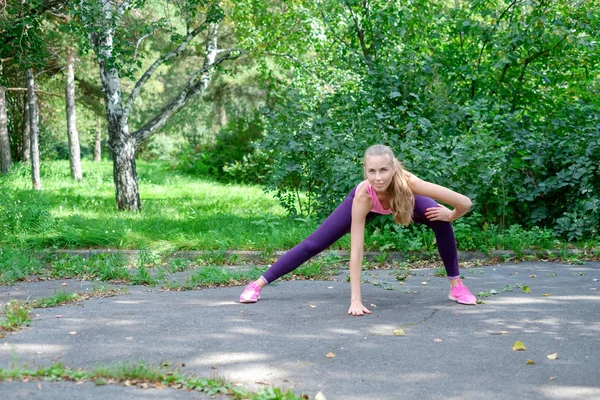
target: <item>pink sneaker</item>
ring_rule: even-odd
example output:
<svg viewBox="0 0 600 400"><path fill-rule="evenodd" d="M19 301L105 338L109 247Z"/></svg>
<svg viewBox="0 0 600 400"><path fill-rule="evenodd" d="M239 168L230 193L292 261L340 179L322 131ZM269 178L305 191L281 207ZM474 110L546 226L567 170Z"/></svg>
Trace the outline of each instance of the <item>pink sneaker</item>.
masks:
<svg viewBox="0 0 600 400"><path fill-rule="evenodd" d="M470 293L467 287L466 287L459 278L459 284L451 288L449 296L449 299L455 301L462 304L471 305L475 305L477 301L476 297Z"/></svg>
<svg viewBox="0 0 600 400"><path fill-rule="evenodd" d="M242 294L240 296L240 303L253 303L257 302L260 298L260 292L261 288L257 283L253 282L246 286L246 287Z"/></svg>

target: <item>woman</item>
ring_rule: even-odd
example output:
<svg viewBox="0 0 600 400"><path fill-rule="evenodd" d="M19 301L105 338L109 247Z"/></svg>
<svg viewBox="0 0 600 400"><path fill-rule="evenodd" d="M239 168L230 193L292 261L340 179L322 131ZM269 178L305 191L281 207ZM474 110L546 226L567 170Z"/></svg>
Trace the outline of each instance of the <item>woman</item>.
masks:
<svg viewBox="0 0 600 400"><path fill-rule="evenodd" d="M453 229L450 222L456 220L467 212L472 204L468 197L441 186L424 181L404 169L402 165L395 157L391 149L383 145L373 145L366 150L363 161L365 180L356 186L332 214L323 222L319 228L301 243L285 254L276 262L256 281L249 284L239 298L241 303L255 303L260 297L260 290L266 285L297 268L304 262L326 249L346 233L351 232L350 280L351 284L351 302L348 315L359 316L372 313L362 304L360 282L364 248L364 235L365 223L379 215L392 214L396 223L407 225L411 222L422 223L434 230L439 253L445 266L450 285L449 299L462 304L476 304L476 299L462 283L459 270L456 244ZM450 210L433 199L452 206L454 210Z"/></svg>

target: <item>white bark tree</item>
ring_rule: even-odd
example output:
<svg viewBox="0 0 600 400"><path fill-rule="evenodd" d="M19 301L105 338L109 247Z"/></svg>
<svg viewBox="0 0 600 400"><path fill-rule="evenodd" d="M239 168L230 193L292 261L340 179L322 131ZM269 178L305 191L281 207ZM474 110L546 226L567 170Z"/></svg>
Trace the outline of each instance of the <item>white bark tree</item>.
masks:
<svg viewBox="0 0 600 400"><path fill-rule="evenodd" d="M101 132L102 134L101 125L101 120L99 116L97 119L96 129L95 146L94 144L93 162L97 162L101 161Z"/></svg>
<svg viewBox="0 0 600 400"><path fill-rule="evenodd" d="M39 128L37 106L34 77L32 68L28 68L26 73L27 81L27 92L28 94L27 98L29 105L30 133L31 133L30 144L30 156L32 164L32 184L34 190L39 190L42 188L40 174L40 162L38 141L39 135Z"/></svg>
<svg viewBox="0 0 600 400"><path fill-rule="evenodd" d="M7 113L5 91L6 93L6 88L0 85L0 172L3 174L7 174L12 164L11 154L10 149L10 143L7 125Z"/></svg>
<svg viewBox="0 0 600 400"><path fill-rule="evenodd" d="M115 187L117 209L137 211L141 206L137 177L135 156L137 147L163 126L169 118L193 99L206 91L211 80L215 66L227 59L239 57L242 52L218 50L218 40L219 18L207 18L202 24L186 34L174 49L160 56L143 74L135 84L125 101L122 93L119 72L117 65L115 44L116 40L115 33L120 20L125 12L132 4L132 0L123 0L118 6L110 0L89 0L80 2L81 17L98 60L106 110L108 137L108 143L113 159L113 175ZM198 35L206 31L204 58L203 65L192 74L187 83L157 114L136 131L131 133L129 126L129 118L134 102L147 82L159 66L181 54Z"/></svg>
<svg viewBox="0 0 600 400"><path fill-rule="evenodd" d="M75 95L74 72L74 60L73 49L67 45L66 52L66 60L67 64L66 75L67 80L65 89L66 105L67 129L68 136L69 154L71 175L74 180L81 181L82 179L82 174L80 154L80 146L78 132L76 126Z"/></svg>
<svg viewBox="0 0 600 400"><path fill-rule="evenodd" d="M29 103L27 99L27 92L24 95L23 107L22 126L22 137L21 158L24 165L30 161L30 126L29 107Z"/></svg>

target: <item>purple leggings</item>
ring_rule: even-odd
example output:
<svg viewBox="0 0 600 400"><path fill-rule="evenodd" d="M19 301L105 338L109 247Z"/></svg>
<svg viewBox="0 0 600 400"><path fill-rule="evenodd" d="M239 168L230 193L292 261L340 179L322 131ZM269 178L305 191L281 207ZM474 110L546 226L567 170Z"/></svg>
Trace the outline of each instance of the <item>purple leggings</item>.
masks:
<svg viewBox="0 0 600 400"><path fill-rule="evenodd" d="M343 236L351 231L351 222L352 204L355 195L356 187L324 222L308 237L277 260L261 277L269 284L284 275L289 273L314 256L318 254L330 246ZM449 278L456 278L460 277L455 237L451 223L439 221L428 221L424 215L427 208L436 207L438 203L429 197L415 195L415 206L412 218L414 222L424 224L434 230L439 253ZM370 211L366 218L367 222L380 215Z"/></svg>

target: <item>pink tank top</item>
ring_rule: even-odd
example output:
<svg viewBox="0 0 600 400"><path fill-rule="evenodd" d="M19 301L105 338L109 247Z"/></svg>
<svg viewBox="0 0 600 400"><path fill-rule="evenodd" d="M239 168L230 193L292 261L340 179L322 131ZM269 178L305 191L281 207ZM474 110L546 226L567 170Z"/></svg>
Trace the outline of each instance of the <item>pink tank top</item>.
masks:
<svg viewBox="0 0 600 400"><path fill-rule="evenodd" d="M365 183L367 192L371 198L373 203L373 207L371 211L376 213L385 215L392 214L392 210L390 209L383 209L383 206L382 206L380 201L377 196L376 191L370 184L367 180Z"/></svg>

